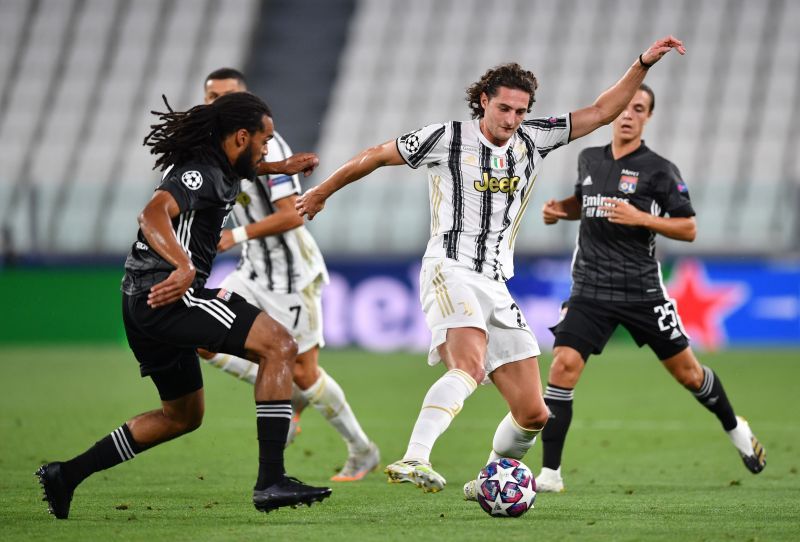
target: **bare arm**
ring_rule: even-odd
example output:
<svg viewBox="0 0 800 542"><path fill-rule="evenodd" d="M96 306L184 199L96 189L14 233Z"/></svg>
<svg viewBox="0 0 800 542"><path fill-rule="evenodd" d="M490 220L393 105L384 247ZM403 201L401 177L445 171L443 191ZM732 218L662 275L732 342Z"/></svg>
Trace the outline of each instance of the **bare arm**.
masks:
<svg viewBox="0 0 800 542"><path fill-rule="evenodd" d="M319 160L316 154L312 153L296 153L281 161L269 162L262 162L258 165L257 172L258 175L280 174L293 175L301 173L307 178L319 164Z"/></svg>
<svg viewBox="0 0 800 542"><path fill-rule="evenodd" d="M282 198L274 202L276 209L274 213L267 216L256 222L243 226L247 235L247 239L261 238L273 235L277 235L296 228L304 224L303 218L299 215L295 209L295 203L297 199L297 195L293 194L292 195ZM231 230L224 230L219 241L217 248L219 252L223 252L229 249L236 244Z"/></svg>
<svg viewBox="0 0 800 542"><path fill-rule="evenodd" d="M148 304L154 308L172 303L180 299L192 284L196 273L195 268L190 258L179 243L172 225L171 219L180 214L180 208L171 193L161 190L157 190L149 202L138 217L139 226L148 243L159 255L176 268L165 280L153 286L148 296Z"/></svg>
<svg viewBox="0 0 800 542"><path fill-rule="evenodd" d="M548 226L556 223L560 220L580 220L581 206L575 195L573 195L563 200L559 201L552 199L545 203L542 210L544 223Z"/></svg>
<svg viewBox="0 0 800 542"><path fill-rule="evenodd" d="M306 215L311 219L324 208L325 203L328 198L343 187L368 175L380 167L391 165L401 165L405 163L396 146L395 140L391 140L382 144L368 148L363 151L340 167L324 181L298 198L295 206L297 211L301 216Z"/></svg>
<svg viewBox="0 0 800 542"><path fill-rule="evenodd" d="M578 139L611 122L621 113L632 98L644 79L648 69L637 58L620 80L598 97L592 105L572 112L570 140ZM669 51L674 48L682 55L686 52L682 42L671 35L663 39L657 41L646 51L641 56L643 62L650 65L654 64Z"/></svg>
<svg viewBox="0 0 800 542"><path fill-rule="evenodd" d="M696 236L696 222L694 217L660 217L641 211L634 206L624 201L616 201L599 208L607 213L607 217L610 222L622 225L643 227L669 238L682 241L693 242Z"/></svg>

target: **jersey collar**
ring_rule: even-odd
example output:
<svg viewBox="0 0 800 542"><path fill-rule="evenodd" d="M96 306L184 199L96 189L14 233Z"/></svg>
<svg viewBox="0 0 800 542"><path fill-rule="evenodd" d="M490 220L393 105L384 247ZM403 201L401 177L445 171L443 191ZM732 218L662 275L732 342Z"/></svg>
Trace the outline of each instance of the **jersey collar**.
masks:
<svg viewBox="0 0 800 542"><path fill-rule="evenodd" d="M491 150L498 154L504 154L507 150L512 140L516 137L516 133L502 146L497 146L488 141L481 131L480 124L480 119L473 119L473 123L478 135L478 138L480 142Z"/></svg>
<svg viewBox="0 0 800 542"><path fill-rule="evenodd" d="M641 139L641 144L637 149L630 153L619 158L617 161L621 161L636 157L647 152L649 152L649 148L645 144L645 140ZM611 143L610 143L605 146L605 154L608 159L614 160Z"/></svg>

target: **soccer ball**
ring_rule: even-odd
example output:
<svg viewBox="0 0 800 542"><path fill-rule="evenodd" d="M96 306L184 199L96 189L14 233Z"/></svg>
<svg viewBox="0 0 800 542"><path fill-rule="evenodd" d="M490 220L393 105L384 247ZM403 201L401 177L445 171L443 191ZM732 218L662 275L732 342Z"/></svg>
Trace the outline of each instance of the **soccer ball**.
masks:
<svg viewBox="0 0 800 542"><path fill-rule="evenodd" d="M536 482L529 468L520 461L508 458L501 458L486 465L480 472L477 479L477 500L484 511L493 516L504 517L519 517L533 507L536 495Z"/></svg>

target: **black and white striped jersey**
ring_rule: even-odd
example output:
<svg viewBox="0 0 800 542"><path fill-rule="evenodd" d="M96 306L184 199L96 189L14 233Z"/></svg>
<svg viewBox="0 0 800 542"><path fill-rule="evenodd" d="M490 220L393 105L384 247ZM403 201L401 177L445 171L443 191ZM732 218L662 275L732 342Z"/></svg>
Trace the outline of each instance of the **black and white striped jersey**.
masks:
<svg viewBox="0 0 800 542"><path fill-rule="evenodd" d="M431 236L424 257L452 258L497 281L506 281L513 276L513 250L516 237L543 159L554 149L568 143L571 125L570 114L538 118L524 121L512 138L501 148L491 144L480 131L479 120L433 124L399 137L396 142L400 154L410 167L427 166L430 198Z"/></svg>
<svg viewBox="0 0 800 542"><path fill-rule="evenodd" d="M669 298L663 283L659 262L655 258L655 233L647 228L622 225L610 223L600 207L616 200L625 200L639 209L657 216L690 217L695 215L686 186L676 166L646 147L643 143L637 150L617 160L612 157L611 145L584 149L579 156L578 179L575 186L575 195L581 207L581 222L572 266L573 284L572 295L607 301L631 302Z"/></svg>
<svg viewBox="0 0 800 542"><path fill-rule="evenodd" d="M171 221L179 242L191 259L196 269L196 276L192 286L198 288L204 285L210 273L221 231L229 215L240 188L240 180L231 172L226 175L218 165L195 161L176 166L170 166L165 172L157 189L167 191L173 196L179 207L181 213ZM125 263L125 275L122 282L122 291L129 295L136 295L148 291L154 285L164 280L176 268L152 249L140 229Z"/></svg>
<svg viewBox="0 0 800 542"><path fill-rule="evenodd" d="M277 293L292 293L301 291L317 277L322 275L324 282L328 280L327 270L321 253L315 241L305 226L301 225L282 234L249 240L243 244L241 257L238 267L260 286ZM235 222L240 226L256 222L275 212L274 202L292 195L301 193L299 177L277 174L250 180L242 179L242 191L237 198L233 213ZM292 151L280 135L276 132L269 143L267 159L272 162L283 160L291 155Z"/></svg>

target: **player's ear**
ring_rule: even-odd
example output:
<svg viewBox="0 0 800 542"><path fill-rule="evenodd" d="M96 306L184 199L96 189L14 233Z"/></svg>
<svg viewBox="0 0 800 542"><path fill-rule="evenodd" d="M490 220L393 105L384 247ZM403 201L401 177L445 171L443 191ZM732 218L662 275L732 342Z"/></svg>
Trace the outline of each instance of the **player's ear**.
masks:
<svg viewBox="0 0 800 542"><path fill-rule="evenodd" d="M247 129L242 128L237 131L236 136L236 141L237 147L244 147L248 145L250 140L251 134Z"/></svg>
<svg viewBox="0 0 800 542"><path fill-rule="evenodd" d="M484 92L482 92L480 98L480 102L481 106L485 111L487 107L489 99L488 95Z"/></svg>

